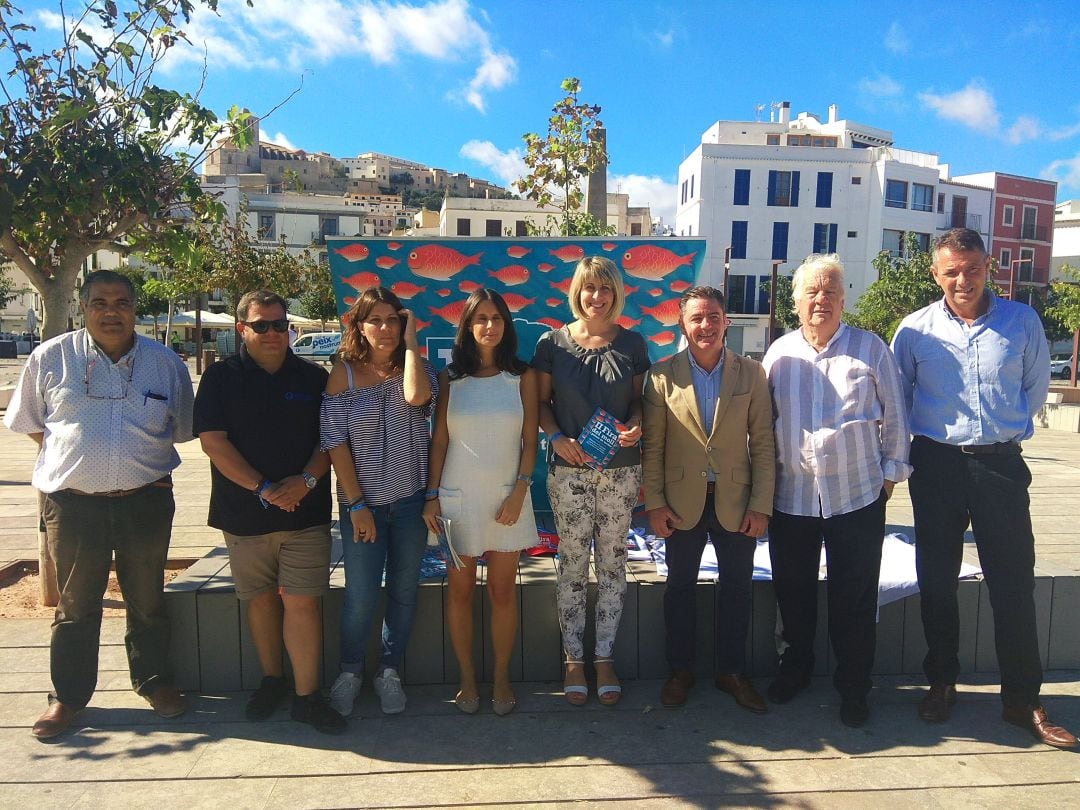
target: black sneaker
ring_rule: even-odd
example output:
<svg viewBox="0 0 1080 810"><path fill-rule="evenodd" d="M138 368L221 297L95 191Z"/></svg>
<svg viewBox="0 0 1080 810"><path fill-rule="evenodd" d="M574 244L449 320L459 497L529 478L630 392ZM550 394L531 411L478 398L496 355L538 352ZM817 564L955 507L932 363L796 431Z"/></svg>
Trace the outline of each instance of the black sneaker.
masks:
<svg viewBox="0 0 1080 810"><path fill-rule="evenodd" d="M866 697L856 698L842 699L840 709L840 718L842 723L847 726L853 728L861 728L868 720L870 714Z"/></svg>
<svg viewBox="0 0 1080 810"><path fill-rule="evenodd" d="M264 676L259 687L251 696L246 706L245 714L249 721L262 721L268 719L290 694L291 690L288 680L284 677Z"/></svg>
<svg viewBox="0 0 1080 810"><path fill-rule="evenodd" d="M291 715L292 719L309 725L319 732L327 734L338 734L344 732L347 726L347 720L330 707L318 690L317 691L309 695L303 696L295 695L292 702Z"/></svg>

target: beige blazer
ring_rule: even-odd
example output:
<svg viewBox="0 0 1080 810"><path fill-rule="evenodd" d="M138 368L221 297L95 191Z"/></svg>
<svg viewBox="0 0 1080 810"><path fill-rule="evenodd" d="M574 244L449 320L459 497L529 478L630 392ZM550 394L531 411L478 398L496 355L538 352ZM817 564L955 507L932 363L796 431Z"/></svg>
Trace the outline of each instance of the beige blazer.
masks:
<svg viewBox="0 0 1080 810"><path fill-rule="evenodd" d="M775 480L775 457L772 406L766 376L760 363L727 350L712 431L706 435L693 386L688 350L652 365L643 393L643 441L642 466L646 510L668 506L683 520L681 529L692 529L704 511L707 491L707 473L711 468L715 477L714 509L721 526L730 531L739 531L747 509L772 515Z"/></svg>

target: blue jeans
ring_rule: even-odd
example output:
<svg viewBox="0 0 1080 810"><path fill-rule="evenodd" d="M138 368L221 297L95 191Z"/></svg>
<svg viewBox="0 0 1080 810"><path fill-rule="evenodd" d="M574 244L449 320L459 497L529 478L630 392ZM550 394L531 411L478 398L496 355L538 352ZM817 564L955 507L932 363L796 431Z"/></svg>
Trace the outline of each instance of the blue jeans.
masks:
<svg viewBox="0 0 1080 810"><path fill-rule="evenodd" d="M427 530L422 517L424 494L423 490L387 505L371 507L376 529L376 542L354 542L351 519L347 507L340 508L346 584L341 622L341 671L362 674L374 617L376 613L385 569L387 600L382 629L382 651L379 668L399 668L414 620L421 563L427 540Z"/></svg>

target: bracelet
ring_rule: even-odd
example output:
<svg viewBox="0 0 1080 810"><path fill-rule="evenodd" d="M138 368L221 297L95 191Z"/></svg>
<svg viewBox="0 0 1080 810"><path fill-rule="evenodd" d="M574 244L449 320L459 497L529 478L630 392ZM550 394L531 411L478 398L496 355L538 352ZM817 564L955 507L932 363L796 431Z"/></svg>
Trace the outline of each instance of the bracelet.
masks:
<svg viewBox="0 0 1080 810"><path fill-rule="evenodd" d="M532 480L531 476L523 474L519 474L516 479L517 482L523 482L527 484L527 485L531 485Z"/></svg>
<svg viewBox="0 0 1080 810"><path fill-rule="evenodd" d="M359 503L364 503L364 498L365 497L361 496L349 502L348 505L350 508L355 505Z"/></svg>
<svg viewBox="0 0 1080 810"><path fill-rule="evenodd" d="M267 479L263 479L256 486L252 491L256 494L260 495L267 487L271 486L271 482Z"/></svg>
<svg viewBox="0 0 1080 810"><path fill-rule="evenodd" d="M566 435L563 431L558 431L552 435L549 439L549 443L553 444L557 439L565 437Z"/></svg>
<svg viewBox="0 0 1080 810"><path fill-rule="evenodd" d="M425 500L428 501L434 500L439 498L439 491L438 487L433 489L430 489L425 492Z"/></svg>
<svg viewBox="0 0 1080 810"><path fill-rule="evenodd" d="M362 500L358 500L349 506L349 512L353 513L361 511L367 508L366 503Z"/></svg>

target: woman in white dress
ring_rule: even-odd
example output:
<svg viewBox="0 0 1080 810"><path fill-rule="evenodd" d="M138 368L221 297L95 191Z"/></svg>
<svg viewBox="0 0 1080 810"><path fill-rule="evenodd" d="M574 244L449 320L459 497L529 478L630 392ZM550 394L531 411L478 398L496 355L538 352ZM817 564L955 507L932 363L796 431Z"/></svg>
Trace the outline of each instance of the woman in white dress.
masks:
<svg viewBox="0 0 1080 810"><path fill-rule="evenodd" d="M535 372L517 357L517 338L510 312L501 295L490 289L478 289L469 296L460 321L449 366L441 374L432 442L424 518L430 531L438 532L438 516L448 519L451 542L465 564L460 570L448 565L448 625L460 672L460 688L454 700L460 710L471 715L479 709L479 695L473 656L473 596L478 556L487 554L487 590L492 609L491 632L495 659L492 707L496 714L507 715L516 704L508 673L518 622L515 586L520 550L536 545L537 535L529 492L538 446L538 392Z"/></svg>

